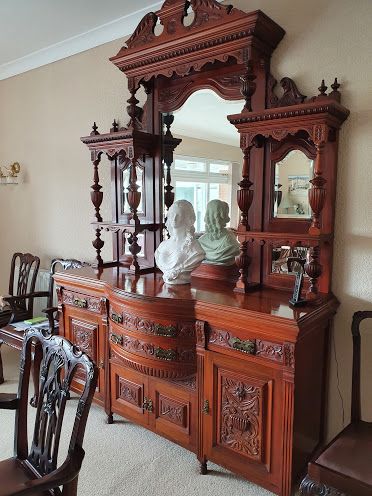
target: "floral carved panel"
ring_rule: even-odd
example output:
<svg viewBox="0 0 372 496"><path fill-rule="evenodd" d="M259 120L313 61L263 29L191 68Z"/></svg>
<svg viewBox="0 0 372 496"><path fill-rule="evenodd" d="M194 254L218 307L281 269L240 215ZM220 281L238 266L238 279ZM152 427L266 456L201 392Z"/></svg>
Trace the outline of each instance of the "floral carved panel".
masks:
<svg viewBox="0 0 372 496"><path fill-rule="evenodd" d="M219 445L254 460L262 461L264 454L264 441L263 410L265 407L265 396L266 388L264 383L259 383L247 377L235 374L231 372L219 369L218 384L219 394L218 417L218 437L217 441Z"/></svg>
<svg viewBox="0 0 372 496"><path fill-rule="evenodd" d="M118 376L117 385L117 398L121 400L131 404L141 409L143 400L142 401L143 395L143 387L128 380Z"/></svg>

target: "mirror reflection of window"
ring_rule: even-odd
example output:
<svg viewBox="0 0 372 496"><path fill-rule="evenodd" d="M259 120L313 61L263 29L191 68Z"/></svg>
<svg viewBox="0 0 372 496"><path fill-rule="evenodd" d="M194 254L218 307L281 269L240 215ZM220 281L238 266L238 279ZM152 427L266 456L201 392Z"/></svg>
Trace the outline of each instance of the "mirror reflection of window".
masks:
<svg viewBox="0 0 372 496"><path fill-rule="evenodd" d="M174 162L171 167L171 183L174 188L175 200L186 199L193 204L197 219L195 227L197 232L203 232L205 228L204 218L207 204L211 199L218 199L228 202L230 209L230 227L237 227L239 215L236 199L238 183L241 179L242 155L240 145L239 132L227 121L227 115L239 113L244 105L244 100L228 101L224 100L211 90L200 90L192 94L181 108L173 113L174 119L171 129L173 136L183 140L174 152Z"/></svg>
<svg viewBox="0 0 372 496"><path fill-rule="evenodd" d="M292 150L279 162L275 163L275 173L274 196L273 215L277 218L302 218L307 219L311 217L311 211L308 198L308 191L311 185L309 181L313 176L313 160L308 158L301 150Z"/></svg>
<svg viewBox="0 0 372 496"><path fill-rule="evenodd" d="M130 214L130 208L127 199L128 188L129 184L130 172L130 167L122 170L122 214ZM138 191L142 193L143 177L143 170L139 167L137 167L136 170L137 175L137 179ZM141 194L141 199L137 211L140 214L144 213L143 211L142 198Z"/></svg>
<svg viewBox="0 0 372 496"><path fill-rule="evenodd" d="M207 159L188 157L176 156L174 165L173 182L175 186L175 200L185 199L189 201L193 204L196 216L195 232L202 232L206 229L204 219L208 202L214 199L219 199L228 203L231 210L232 196L232 181L231 177L233 164L230 162L223 162L211 161Z"/></svg>

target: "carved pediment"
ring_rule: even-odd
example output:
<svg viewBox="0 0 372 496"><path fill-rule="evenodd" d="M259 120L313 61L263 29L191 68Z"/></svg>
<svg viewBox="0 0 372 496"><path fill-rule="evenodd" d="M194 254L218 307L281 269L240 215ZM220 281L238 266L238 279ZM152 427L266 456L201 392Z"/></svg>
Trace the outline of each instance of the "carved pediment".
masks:
<svg viewBox="0 0 372 496"><path fill-rule="evenodd" d="M155 37L154 31L158 18L156 14L152 12L147 13L131 36L127 41L126 44L128 48L133 48L149 43L153 41Z"/></svg>
<svg viewBox="0 0 372 496"><path fill-rule="evenodd" d="M277 82L275 78L270 74L268 78L267 85L267 108L284 107L303 103L306 98L298 89L294 81L290 77L285 77L281 79L280 84L283 90L283 95L279 98L275 93L275 89Z"/></svg>

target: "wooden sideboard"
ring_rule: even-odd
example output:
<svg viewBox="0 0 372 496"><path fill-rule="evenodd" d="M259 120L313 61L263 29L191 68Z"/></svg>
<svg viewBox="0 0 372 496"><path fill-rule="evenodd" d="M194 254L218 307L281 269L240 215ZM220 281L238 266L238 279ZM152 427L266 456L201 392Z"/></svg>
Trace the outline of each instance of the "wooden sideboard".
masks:
<svg viewBox="0 0 372 496"><path fill-rule="evenodd" d="M293 484L322 439L326 373L328 331L339 302L330 294L317 305L292 308L288 305L289 292L263 288L251 294L235 293L228 284L197 279L190 285L171 287L164 285L159 274L131 275L123 268L94 268L86 267L56 274L61 333L78 345L96 361L100 369L95 401L104 407L110 424L115 413L143 426L196 453L201 465L201 472L206 473L208 459L282 496L290 496Z"/></svg>

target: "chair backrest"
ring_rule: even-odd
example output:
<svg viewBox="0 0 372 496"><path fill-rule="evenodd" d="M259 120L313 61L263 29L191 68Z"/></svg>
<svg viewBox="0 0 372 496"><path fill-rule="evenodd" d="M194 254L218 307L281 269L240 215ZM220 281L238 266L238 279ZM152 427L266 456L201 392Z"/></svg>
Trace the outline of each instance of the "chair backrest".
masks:
<svg viewBox="0 0 372 496"><path fill-rule="evenodd" d="M20 296L29 293L33 293L35 289L36 281L39 269L40 263L40 258L29 253L14 253L11 263L11 269L9 283L9 295L16 296ZM26 311L29 316L32 317L34 299L31 297L17 303L21 310ZM18 278L15 285L16 266L19 265ZM31 270L33 270L31 279L30 281Z"/></svg>
<svg viewBox="0 0 372 496"><path fill-rule="evenodd" d="M61 266L62 270L77 268L81 268L85 263L75 259L53 259L51 263L50 270L49 293L49 295L47 303L47 307L54 307L53 301L54 297L54 280L53 276L58 266Z"/></svg>
<svg viewBox="0 0 372 496"><path fill-rule="evenodd" d="M354 313L352 323L353 351L352 385L351 412L351 422L357 422L361 420L361 405L360 382L361 356L361 348L360 325L363 320L370 318L372 318L372 311L359 311Z"/></svg>
<svg viewBox="0 0 372 496"><path fill-rule="evenodd" d="M68 455L81 450L87 418L98 376L98 369L92 360L69 341L59 336L54 336L46 331L31 328L26 330L21 357L19 390L18 395L20 403L16 418L15 457L25 460L39 476L44 476L56 469L60 438L66 404L72 381L78 371L80 383L83 374L85 381L83 390L77 404L75 418L69 445ZM40 370L40 384L36 410L34 431L30 451L28 450L27 431L28 391L32 353L34 349L34 366L36 371Z"/></svg>

